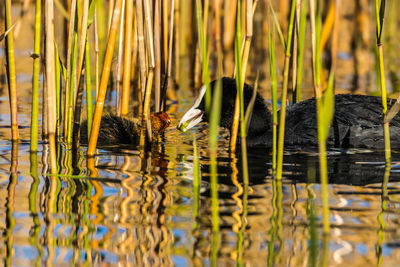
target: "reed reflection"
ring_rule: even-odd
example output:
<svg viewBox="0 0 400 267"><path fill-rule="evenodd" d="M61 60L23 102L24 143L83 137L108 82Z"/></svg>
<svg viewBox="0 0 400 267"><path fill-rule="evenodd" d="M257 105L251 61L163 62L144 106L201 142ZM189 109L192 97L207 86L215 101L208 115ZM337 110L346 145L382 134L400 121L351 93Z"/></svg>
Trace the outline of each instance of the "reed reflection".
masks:
<svg viewBox="0 0 400 267"><path fill-rule="evenodd" d="M13 231L15 227L16 223L14 216L15 206L14 208L15 202L15 188L17 184L18 174L18 151L19 147L18 140L12 141L11 161L9 182L7 188L6 213L6 227L4 232L6 249L6 256L4 260L4 266L12 266L13 251L14 241Z"/></svg>

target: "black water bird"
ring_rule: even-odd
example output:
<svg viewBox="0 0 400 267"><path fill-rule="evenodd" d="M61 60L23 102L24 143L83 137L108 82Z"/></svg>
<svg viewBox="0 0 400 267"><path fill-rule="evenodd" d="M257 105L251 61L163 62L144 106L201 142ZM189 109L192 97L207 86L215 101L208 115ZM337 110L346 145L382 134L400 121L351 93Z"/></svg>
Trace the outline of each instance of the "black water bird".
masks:
<svg viewBox="0 0 400 267"><path fill-rule="evenodd" d="M109 146L128 145L139 145L141 131L139 122L129 119L110 114L107 114L102 116L97 142L99 147ZM159 112L151 114L151 120L152 130L153 134L160 134L168 127L170 123L170 119L166 112ZM80 139L83 144L87 144L88 140L87 121L84 121L80 127Z"/></svg>
<svg viewBox="0 0 400 267"><path fill-rule="evenodd" d="M327 142L327 147L344 148L363 148L380 149L384 148L382 104L381 97L344 94L335 96L335 110ZM286 113L285 136L285 146L294 147L305 147L318 146L316 108L316 101L314 97L297 103L287 107ZM250 123L247 134L247 143L250 148L259 146L272 147L272 116L262 96L257 93ZM224 77L222 81L222 98L220 126L230 130L232 126L236 93L236 83L234 79ZM199 123L209 121L205 112L204 95L207 87L203 86L195 103L184 115L177 128L186 131ZM400 116L396 115L390 123L391 147L400 148ZM244 102L246 108L253 93L253 88L245 83L244 88ZM392 99L388 99L388 107L396 102ZM217 82L213 81L211 85L212 90Z"/></svg>

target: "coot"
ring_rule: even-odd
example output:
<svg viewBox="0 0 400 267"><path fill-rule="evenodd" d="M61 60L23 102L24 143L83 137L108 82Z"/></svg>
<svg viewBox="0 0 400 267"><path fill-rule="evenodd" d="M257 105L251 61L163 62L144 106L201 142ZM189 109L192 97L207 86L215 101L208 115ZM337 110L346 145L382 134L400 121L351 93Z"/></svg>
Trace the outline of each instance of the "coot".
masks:
<svg viewBox="0 0 400 267"><path fill-rule="evenodd" d="M107 114L102 116L98 138L98 146L100 147L104 146L127 145L139 145L140 139L140 126L138 122L130 119L124 118L111 114ZM160 134L168 127L170 123L170 119L167 113L163 112L160 112L151 114L151 120L152 130L153 134ZM85 121L81 124L80 131L80 139L83 145L88 143L87 121Z"/></svg>
<svg viewBox="0 0 400 267"><path fill-rule="evenodd" d="M381 101L381 97L344 94L335 96L335 111L327 141L327 147L344 148L365 148L380 149L384 148L383 121ZM285 146L301 147L318 145L317 134L316 100L313 98L296 103L286 108ZM272 116L263 98L257 93L247 136L247 143L249 147L265 146L272 147ZM222 101L220 126L231 129L233 120L236 91L236 84L235 79L224 77L222 81L223 96ZM184 115L179 123L178 128L184 131L191 128L200 122L207 122L208 118L204 112L205 108L204 102L205 86L203 86L195 103ZM396 115L390 123L391 146L400 148L400 116ZM246 108L253 93L253 88L245 83L244 88L244 102ZM396 101L392 99L388 99L388 107ZM212 81L210 88L214 88L216 81Z"/></svg>

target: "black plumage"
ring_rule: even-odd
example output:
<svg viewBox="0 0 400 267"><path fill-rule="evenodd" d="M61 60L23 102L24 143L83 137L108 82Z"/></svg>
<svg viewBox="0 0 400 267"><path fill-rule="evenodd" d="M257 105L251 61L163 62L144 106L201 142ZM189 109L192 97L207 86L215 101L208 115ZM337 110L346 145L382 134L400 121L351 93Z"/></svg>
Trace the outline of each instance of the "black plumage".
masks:
<svg viewBox="0 0 400 267"><path fill-rule="evenodd" d="M98 146L111 146L123 144L135 145L139 145L140 137L140 130L139 125L135 122L131 120L119 117L119 116L109 114L102 116L98 138ZM87 121L85 121L81 124L80 131L80 139L82 144L87 144L88 140Z"/></svg>
<svg viewBox="0 0 400 267"><path fill-rule="evenodd" d="M335 111L327 141L327 147L348 148L384 148L383 122L381 98L373 96L342 94L344 95L335 95ZM285 146L318 146L317 131L316 104L315 98L311 98L297 103L287 107L285 129ZM272 116L262 96L257 93L247 136L247 143L249 147L263 146L272 147ZM231 130L234 111L236 92L236 84L234 79L224 77L222 81L223 94L222 101L220 126ZM396 115L390 124L391 147L400 147L400 116ZM247 107L253 93L253 88L245 83L244 90L244 99L245 107ZM204 98L197 109L204 111ZM388 99L388 108L396 101L392 99ZM207 115L203 115L202 121L208 121ZM216 81L211 82L211 87L213 89Z"/></svg>

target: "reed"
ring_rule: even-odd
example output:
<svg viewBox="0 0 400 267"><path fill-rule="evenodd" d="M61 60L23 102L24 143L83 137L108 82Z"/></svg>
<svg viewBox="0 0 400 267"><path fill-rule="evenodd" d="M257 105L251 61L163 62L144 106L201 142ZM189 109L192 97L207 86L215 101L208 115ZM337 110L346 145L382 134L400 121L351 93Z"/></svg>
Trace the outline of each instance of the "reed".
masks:
<svg viewBox="0 0 400 267"><path fill-rule="evenodd" d="M275 43L276 23L272 27L270 22L270 25L268 33L269 49L269 56L270 74L271 88L272 104L273 126L273 131L272 154L272 167L274 174L276 174L277 160L277 136L278 116L277 93L277 81L276 74L275 51Z"/></svg>
<svg viewBox="0 0 400 267"><path fill-rule="evenodd" d="M94 24L94 32L95 58L95 89L96 95L98 94L99 86L99 61L100 63L99 54L100 54L99 47L99 38L97 20L97 15L96 8L95 8L93 20Z"/></svg>
<svg viewBox="0 0 400 267"><path fill-rule="evenodd" d="M74 93L73 91L75 80L75 65L77 49L77 24L76 20L78 16L77 1L73 0L71 5L70 16L69 31L67 45L67 67L66 82L65 93L64 122L64 136L66 143L70 143L72 139L72 118Z"/></svg>
<svg viewBox="0 0 400 267"><path fill-rule="evenodd" d="M163 62L163 68L165 72L167 71L168 57L168 46L169 48L168 44L169 40L168 29L169 26L168 21L169 14L171 14L171 21L173 21L173 8L173 4L169 3L172 1L168 0L166 0L161 2L162 22L162 34L163 40L162 38L163 50L163 57L164 55ZM172 7L170 10L168 7Z"/></svg>
<svg viewBox="0 0 400 267"><path fill-rule="evenodd" d="M149 120L150 112L150 107L151 93L153 85L154 72L155 68L155 57L154 48L153 31L150 6L150 0L144 0L145 19L145 23L147 36L147 40L146 45L148 57L148 73L143 108L143 122L147 124L147 129L148 127L147 133L151 141L151 132Z"/></svg>
<svg viewBox="0 0 400 267"><path fill-rule="evenodd" d="M386 0L375 0L376 22L376 37L377 41L376 43L378 51L379 59L380 82L382 103L382 113L385 117L387 113L387 98L385 76L384 64L383 53L383 49L382 36L384 23L384 19L386 7ZM384 120L384 128L385 150L385 158L387 162L391 162L390 132L389 134L389 121Z"/></svg>
<svg viewBox="0 0 400 267"><path fill-rule="evenodd" d="M85 51L86 49L85 55L85 59L86 77L86 94L87 114L87 118L88 136L90 136L92 122L93 120L93 105L92 100L93 102L92 93L91 70L90 55L90 53L89 36L87 32ZM89 142L89 140L86 141Z"/></svg>
<svg viewBox="0 0 400 267"><path fill-rule="evenodd" d="M155 2L154 9L154 37L155 59L155 84L154 88L155 96L155 112L159 112L160 111L161 101L161 9L160 0L156 0Z"/></svg>
<svg viewBox="0 0 400 267"><path fill-rule="evenodd" d="M121 103L121 107L120 112L121 116L127 116L129 108L130 87L131 77L131 66L132 60L131 62L132 54L131 52L132 48L132 41L131 43L132 37L133 13L134 13L133 6L133 0L126 0L125 33L124 56L123 81L122 88Z"/></svg>
<svg viewBox="0 0 400 267"><path fill-rule="evenodd" d="M203 12L201 0L196 0L196 15L198 27L199 42L201 56L202 68L202 74L204 85L207 87L205 95L205 109L207 114L210 114L211 100L210 79L208 59L207 43L206 38L206 34L204 31L205 28L204 23L205 23L203 19Z"/></svg>
<svg viewBox="0 0 400 267"><path fill-rule="evenodd" d="M35 5L35 24L34 47L34 54L32 55L33 61L33 67L32 90L32 99L31 122L31 132L30 137L31 135L30 152L37 152L38 136L38 119L39 97L39 87L40 65L40 45L41 23L41 0L36 0Z"/></svg>
<svg viewBox="0 0 400 267"><path fill-rule="evenodd" d="M257 1L255 1L253 6L252 1L246 1L246 8L241 8L241 5L238 0L238 5L237 10L241 10L240 12L246 15L246 20L240 18L241 24L246 24L246 37L242 40L240 53L242 62L241 65L242 70L241 75L241 80L244 85L246 77L246 72L249 54L251 41L253 33L253 25L252 18L254 14ZM230 148L232 153L236 152L237 136L239 131L240 113L240 105L239 100L240 102L239 94L237 94L235 102L235 107L232 126L230 144ZM236 77L237 72L237 68L235 68L233 77ZM237 33L237 25L236 27L236 35ZM242 31L240 26L240 32Z"/></svg>
<svg viewBox="0 0 400 267"><path fill-rule="evenodd" d="M326 141L329 134L329 130L334 112L334 79L336 60L336 43L332 44L333 48L332 53L333 62L329 76L327 89L324 94L322 93L321 78L321 13L319 5L315 6L314 0L310 0L311 25L312 33L312 49L313 55L312 59L313 67L314 89L316 97L317 113L319 153L321 187L322 195L323 217L323 234L328 235L330 231L329 206L328 183L327 154L326 156ZM337 39L336 35L338 31L334 31L334 35L332 39L335 43Z"/></svg>
<svg viewBox="0 0 400 267"><path fill-rule="evenodd" d="M246 31L246 41L244 46L243 55L241 49L242 45L241 14L242 11L240 2L238 2L237 11L236 26L235 49L235 59L236 81L237 95L235 105L235 111L234 120L231 133L231 153L235 152L236 145L238 116L237 115L237 110L239 110L240 131L241 141L242 160L243 176L243 181L245 185L248 185L248 172L247 153L246 130L247 128L245 124L244 109L244 104L243 89L247 64L249 49L252 33L252 11L253 13L252 4L252 0L247 2Z"/></svg>
<svg viewBox="0 0 400 267"><path fill-rule="evenodd" d="M138 41L139 61L140 81L141 95L143 98L146 86L146 75L147 71L146 66L146 57L144 38L143 14L143 5L142 1L136 1L136 15L137 21ZM140 105L142 100L144 99L140 99Z"/></svg>
<svg viewBox="0 0 400 267"><path fill-rule="evenodd" d="M45 5L45 17L46 21L45 25L46 29L46 78L47 84L46 97L45 102L47 106L47 118L49 139L51 170L52 175L57 173L56 154L56 141L55 137L56 133L56 118L57 120L56 111L56 100L55 61L54 29L54 4L52 0L46 0Z"/></svg>
<svg viewBox="0 0 400 267"><path fill-rule="evenodd" d="M18 122L17 115L17 93L16 74L15 69L14 46L13 35L12 30L8 31L12 26L11 9L11 0L5 0L5 28L6 26L5 32L8 32L8 34L5 34L6 42L6 46L7 74L9 95L11 116L11 128L12 140L17 141L19 138Z"/></svg>
<svg viewBox="0 0 400 267"><path fill-rule="evenodd" d="M109 36L107 46L101 79L96 104L90 137L88 147L87 154L89 157L93 157L96 149L98 134L100 128L100 124L107 90L107 86L110 72L112 59L118 26L122 7L122 0L117 0L116 3Z"/></svg>
<svg viewBox="0 0 400 267"><path fill-rule="evenodd" d="M296 12L297 23L298 35L298 50L297 67L296 80L295 97L295 101L292 102L298 102L302 100L301 87L302 83L303 63L304 53L305 35L307 15L307 1L305 0L300 0L301 3L299 7L297 7Z"/></svg>
<svg viewBox="0 0 400 267"><path fill-rule="evenodd" d="M62 68L59 55L59 50L57 44L55 44L55 79L56 85L55 89L56 93L56 134L57 140L59 140L60 126L60 119L62 118L63 114L62 115L63 105L62 90L61 86L62 78Z"/></svg>
<svg viewBox="0 0 400 267"><path fill-rule="evenodd" d="M121 16L119 24L119 31L118 42L117 49L118 47L117 57L116 68L116 72L111 71L114 75L115 79L112 79L113 83L112 89L113 88L116 92L116 112L118 116L121 116L120 110L121 112L122 90L123 71L124 53L124 32L125 18L125 14L126 0L123 0L122 8L121 12Z"/></svg>
<svg viewBox="0 0 400 267"><path fill-rule="evenodd" d="M167 62L166 77L166 81L163 90L164 93L163 98L163 105L162 110L164 111L166 110L166 106L167 92L171 92L170 88L172 71L172 67L173 55L172 56L173 47L174 31L175 9L174 4L175 6L175 0L171 0L171 16L169 28L168 52Z"/></svg>
<svg viewBox="0 0 400 267"><path fill-rule="evenodd" d="M77 70L78 70L77 79L77 83L75 84L74 91L74 95L76 98L77 87L78 87L80 83L81 75L80 71L82 70L82 66L85 58L87 31L88 27L89 13L89 0L83 0L83 5L82 10L83 10L80 30L79 37L80 35L79 46L79 54Z"/></svg>
<svg viewBox="0 0 400 267"><path fill-rule="evenodd" d="M293 32L294 20L295 10L296 4L295 0L292 0L291 7L288 35L285 50L285 58L284 65L283 82L281 104L279 127L278 147L277 154L277 176L276 174L277 179L281 179L282 177L283 151L284 143L284 134L285 128L286 110L287 92L289 73L289 65L291 54L291 48Z"/></svg>

